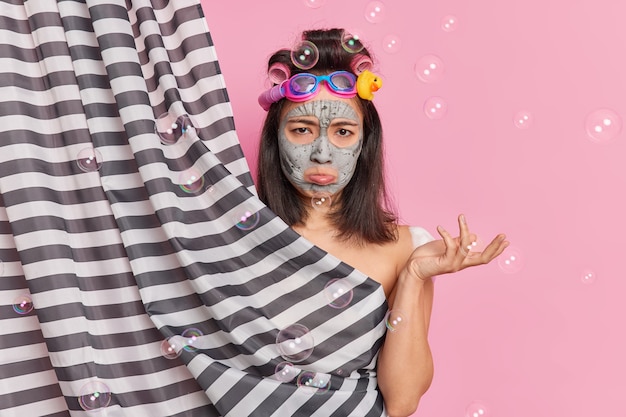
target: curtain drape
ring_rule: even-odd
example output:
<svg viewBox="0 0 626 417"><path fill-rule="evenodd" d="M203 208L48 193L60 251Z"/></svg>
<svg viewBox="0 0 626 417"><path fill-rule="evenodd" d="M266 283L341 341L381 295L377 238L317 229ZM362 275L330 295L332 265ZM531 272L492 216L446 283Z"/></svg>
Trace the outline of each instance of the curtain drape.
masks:
<svg viewBox="0 0 626 417"><path fill-rule="evenodd" d="M214 46L199 1L187 0L0 0L0 417L85 415L147 417L170 416L383 416L383 400L376 389L375 358L385 332L386 301L381 285L304 240L259 201L235 132L231 109Z"/></svg>

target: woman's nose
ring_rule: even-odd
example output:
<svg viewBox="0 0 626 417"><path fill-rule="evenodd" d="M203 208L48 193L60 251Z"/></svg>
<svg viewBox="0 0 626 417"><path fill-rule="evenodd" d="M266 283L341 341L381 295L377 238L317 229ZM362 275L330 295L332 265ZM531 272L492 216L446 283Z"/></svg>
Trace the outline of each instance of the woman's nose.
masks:
<svg viewBox="0 0 626 417"><path fill-rule="evenodd" d="M314 162L322 164L332 162L332 157L331 146L329 141L326 135L322 134L313 142L313 147L310 159Z"/></svg>

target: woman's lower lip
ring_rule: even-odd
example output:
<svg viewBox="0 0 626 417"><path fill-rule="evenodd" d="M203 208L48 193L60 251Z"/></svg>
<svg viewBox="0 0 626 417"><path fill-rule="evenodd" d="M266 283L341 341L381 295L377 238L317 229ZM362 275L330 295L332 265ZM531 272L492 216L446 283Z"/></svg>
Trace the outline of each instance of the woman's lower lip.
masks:
<svg viewBox="0 0 626 417"><path fill-rule="evenodd" d="M328 175L316 174L314 175L309 175L308 178L309 182L311 182L318 185L327 185L334 182L335 180L334 176Z"/></svg>

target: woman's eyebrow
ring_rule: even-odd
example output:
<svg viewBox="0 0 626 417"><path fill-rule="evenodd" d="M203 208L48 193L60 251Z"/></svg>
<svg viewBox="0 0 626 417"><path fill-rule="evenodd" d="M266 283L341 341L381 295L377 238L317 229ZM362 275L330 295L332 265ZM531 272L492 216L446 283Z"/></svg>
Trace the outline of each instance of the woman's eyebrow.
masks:
<svg viewBox="0 0 626 417"><path fill-rule="evenodd" d="M356 127L360 124L355 121L347 119L342 119L338 120L336 119L331 122L331 126L352 126Z"/></svg>
<svg viewBox="0 0 626 417"><path fill-rule="evenodd" d="M290 119L286 122L289 123L299 123L312 126L316 126L318 125L318 121L313 119L307 118L293 118L295 119Z"/></svg>

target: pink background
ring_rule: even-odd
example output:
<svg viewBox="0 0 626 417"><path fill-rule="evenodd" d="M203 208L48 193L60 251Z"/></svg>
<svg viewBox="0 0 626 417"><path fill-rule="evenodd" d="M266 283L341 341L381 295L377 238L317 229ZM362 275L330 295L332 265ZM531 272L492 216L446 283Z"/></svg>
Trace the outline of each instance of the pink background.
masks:
<svg viewBox="0 0 626 417"><path fill-rule="evenodd" d="M265 64L270 53L279 48L292 46L299 30L322 27L344 27L360 35L377 58L376 71L384 83L375 100L384 122L390 182L404 223L423 226L435 235L437 223L456 233L456 215L465 213L471 228L486 239L505 231L512 244L499 261L515 259L510 265L494 263L438 279L430 338L435 360L435 379L415 416L463 417L476 400L484 407L483 417L551 417L626 416L626 301L626 275L622 264L626 251L626 198L625 129L619 126L626 116L626 2L614 0L482 0L412 1L268 0L250 2L202 1L231 101L238 134L251 166L254 171L257 140L264 113L255 100L266 87ZM424 83L416 76L415 65L424 55L438 55L446 69L438 81ZM442 97L448 111L439 118L427 118L423 107L431 97ZM378 2L383 10L372 23L365 18L366 8ZM455 30L444 31L441 20L448 15L456 16ZM515 126L520 110L531 117L526 129ZM595 140L586 131L607 122ZM603 117L595 118L592 111L607 109Z"/></svg>

